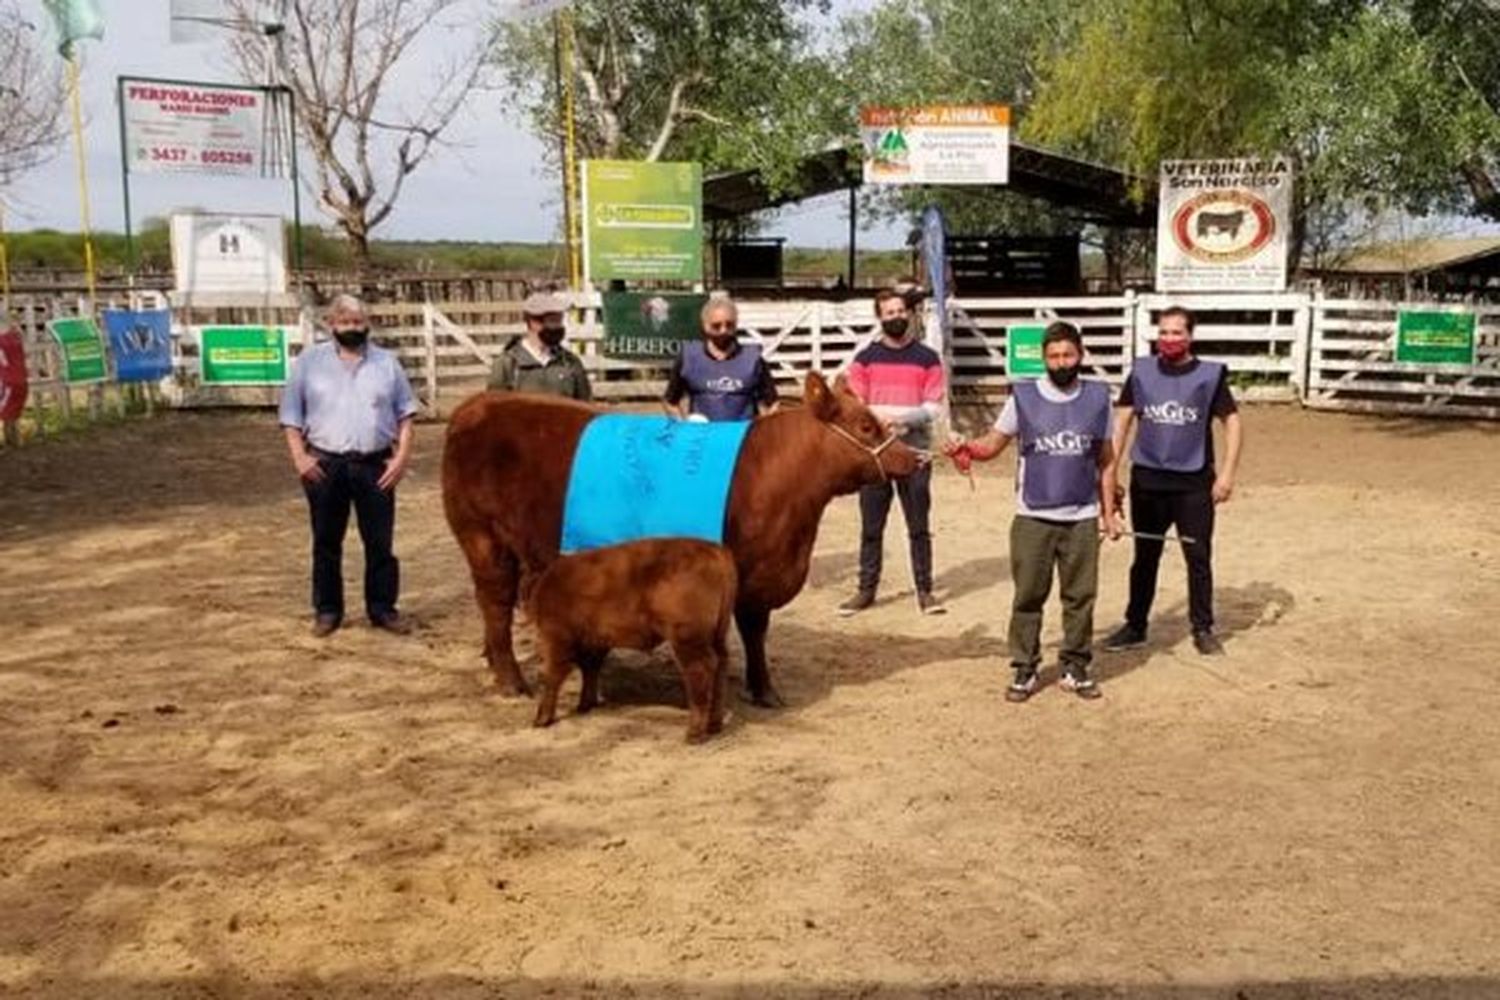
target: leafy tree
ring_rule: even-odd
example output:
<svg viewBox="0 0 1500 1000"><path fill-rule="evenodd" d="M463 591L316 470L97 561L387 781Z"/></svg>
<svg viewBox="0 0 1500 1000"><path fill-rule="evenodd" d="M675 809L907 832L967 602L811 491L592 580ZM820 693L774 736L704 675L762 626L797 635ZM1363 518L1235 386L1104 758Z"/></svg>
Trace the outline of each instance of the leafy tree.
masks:
<svg viewBox="0 0 1500 1000"><path fill-rule="evenodd" d="M563 22L574 57L575 127L580 158L698 160L708 169L760 167L775 187L789 184L796 161L838 134L830 98L836 94L830 67L815 55L806 14L828 10L827 0L579 0ZM563 130L555 81L552 21L502 22L494 58L507 86L507 106L523 116L556 165L556 143Z"/></svg>

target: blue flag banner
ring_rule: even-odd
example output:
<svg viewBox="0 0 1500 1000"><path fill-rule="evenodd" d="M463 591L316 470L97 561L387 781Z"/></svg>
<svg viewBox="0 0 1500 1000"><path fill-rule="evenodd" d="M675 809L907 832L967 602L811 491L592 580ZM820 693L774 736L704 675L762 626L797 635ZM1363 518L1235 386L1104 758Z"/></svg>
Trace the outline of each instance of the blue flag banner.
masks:
<svg viewBox="0 0 1500 1000"><path fill-rule="evenodd" d="M107 339L116 364L116 377L118 382L156 382L172 373L171 344L171 315L169 310L132 311L107 309L102 312Z"/></svg>
<svg viewBox="0 0 1500 1000"><path fill-rule="evenodd" d="M566 554L647 538L686 537L722 544L730 488L739 453L751 422L698 423L653 416L600 415L586 425L573 462L564 508L561 551Z"/></svg>
<svg viewBox="0 0 1500 1000"><path fill-rule="evenodd" d="M937 322L937 341L929 332L928 345L937 351L946 361L949 357L948 330L949 326L945 222L943 214L937 206L930 206L923 212L921 234L922 253L927 273L927 278Z"/></svg>

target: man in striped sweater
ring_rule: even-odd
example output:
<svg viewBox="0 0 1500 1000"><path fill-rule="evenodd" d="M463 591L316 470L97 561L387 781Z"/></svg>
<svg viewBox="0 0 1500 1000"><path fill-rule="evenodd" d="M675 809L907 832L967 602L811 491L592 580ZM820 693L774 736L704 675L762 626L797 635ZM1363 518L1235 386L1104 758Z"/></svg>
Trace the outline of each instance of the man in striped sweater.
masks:
<svg viewBox="0 0 1500 1000"><path fill-rule="evenodd" d="M883 289L875 296L875 311L881 327L881 338L858 352L847 373L848 387L911 448L931 449L932 427L946 390L940 355L916 340L907 300L895 289ZM923 614L940 614L946 610L933 593L931 534L929 528L931 466L925 463L914 474L893 484L888 482L862 488L859 495L862 524L858 592L839 607L840 615L853 615L873 605L882 569L884 531L893 495L899 498L907 528L918 607Z"/></svg>

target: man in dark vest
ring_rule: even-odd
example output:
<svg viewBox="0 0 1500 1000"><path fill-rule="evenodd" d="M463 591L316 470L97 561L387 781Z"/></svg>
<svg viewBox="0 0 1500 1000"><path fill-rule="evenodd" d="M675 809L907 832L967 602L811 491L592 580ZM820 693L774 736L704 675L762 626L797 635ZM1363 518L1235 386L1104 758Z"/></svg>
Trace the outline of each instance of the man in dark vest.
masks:
<svg viewBox="0 0 1500 1000"><path fill-rule="evenodd" d="M716 296L708 301L701 313L702 340L684 343L671 370L663 399L668 408L681 418L714 421L743 421L771 411L777 404L777 390L758 344L741 344L738 338L737 307L727 296Z"/></svg>
<svg viewBox="0 0 1500 1000"><path fill-rule="evenodd" d="M1037 688L1043 611L1056 567L1062 604L1064 639L1060 650L1061 686L1086 699L1098 698L1101 692L1087 670L1092 657L1093 614L1097 591L1100 524L1114 523L1113 495L1101 488L1101 471L1113 461L1110 433L1110 392L1102 382L1079 379L1084 349L1078 328L1062 321L1047 327L1042 346L1046 379L1017 381L993 429L971 442L956 438L943 449L965 472L971 459L985 461L998 457L1014 439L1019 442L1016 513L1011 525L1009 550L1014 590L1008 637L1013 677L1005 695L1012 702L1025 702Z"/></svg>
<svg viewBox="0 0 1500 1000"><path fill-rule="evenodd" d="M1194 318L1187 309L1173 306L1159 316L1156 358L1142 360L1132 369L1119 398L1114 443L1117 460L1105 473L1105 483L1112 496L1118 492L1118 456L1123 454L1133 428L1139 424L1131 454L1129 505L1132 529L1146 535L1161 535L1174 525L1179 536L1193 541L1181 544L1188 573L1189 615L1195 649L1203 655L1222 654L1223 648L1213 629L1212 539L1216 507L1231 498L1242 444L1242 423L1228 385L1225 365L1196 358L1192 350ZM1160 539L1137 537L1130 574L1130 596L1124 624L1104 641L1106 650L1123 650L1144 644L1164 545ZM1226 451L1222 466L1216 470L1210 419L1219 418L1224 422Z"/></svg>

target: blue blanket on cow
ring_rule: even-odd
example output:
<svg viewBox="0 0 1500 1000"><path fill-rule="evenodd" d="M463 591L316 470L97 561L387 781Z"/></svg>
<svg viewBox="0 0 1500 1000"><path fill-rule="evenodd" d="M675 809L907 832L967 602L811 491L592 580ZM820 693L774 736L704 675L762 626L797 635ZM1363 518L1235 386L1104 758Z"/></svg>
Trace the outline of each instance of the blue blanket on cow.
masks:
<svg viewBox="0 0 1500 1000"><path fill-rule="evenodd" d="M600 415L585 425L573 463L564 507L561 552L570 553L651 537L686 537L722 543L730 485L749 422L699 423L652 416Z"/></svg>

